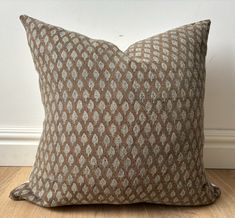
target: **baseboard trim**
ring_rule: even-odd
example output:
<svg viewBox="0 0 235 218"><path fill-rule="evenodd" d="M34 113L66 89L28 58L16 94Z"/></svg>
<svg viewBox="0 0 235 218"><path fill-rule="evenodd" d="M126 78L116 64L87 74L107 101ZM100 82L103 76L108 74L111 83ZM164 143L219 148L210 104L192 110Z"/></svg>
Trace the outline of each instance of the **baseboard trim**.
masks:
<svg viewBox="0 0 235 218"><path fill-rule="evenodd" d="M218 168L231 169L235 169L235 130L218 130L209 129L205 130L205 138L204 155L204 159L205 167L210 168Z"/></svg>
<svg viewBox="0 0 235 218"><path fill-rule="evenodd" d="M0 128L0 166L32 166L34 161L36 152L42 129L40 128L34 128L36 127L28 128L20 127L18 128Z"/></svg>
<svg viewBox="0 0 235 218"><path fill-rule="evenodd" d="M31 128L24 128L20 127L18 128L0 128L0 166L32 166L35 156L42 129L33 127ZM218 168L235 169L235 130L223 130L205 129L205 136L204 159L205 167L210 168Z"/></svg>

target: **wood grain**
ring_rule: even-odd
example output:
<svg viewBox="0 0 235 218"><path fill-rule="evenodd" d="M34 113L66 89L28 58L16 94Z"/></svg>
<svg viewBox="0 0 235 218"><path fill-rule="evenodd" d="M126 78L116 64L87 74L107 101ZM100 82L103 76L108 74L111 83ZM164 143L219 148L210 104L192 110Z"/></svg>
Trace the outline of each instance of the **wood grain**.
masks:
<svg viewBox="0 0 235 218"><path fill-rule="evenodd" d="M9 198L9 193L14 187L27 180L31 169L30 167L0 167L0 217L7 218L24 218L31 217L35 218L39 217L54 218L70 218L74 217L79 218L148 218L168 217L175 218L181 217L183 218L210 217L214 217L223 218L228 217L230 218L235 217L235 170L207 170L207 173L210 180L221 188L222 194L215 204L209 206L197 207L178 207L149 204L118 205L92 205L72 206L68 206L53 208L43 208L25 201L14 201Z"/></svg>

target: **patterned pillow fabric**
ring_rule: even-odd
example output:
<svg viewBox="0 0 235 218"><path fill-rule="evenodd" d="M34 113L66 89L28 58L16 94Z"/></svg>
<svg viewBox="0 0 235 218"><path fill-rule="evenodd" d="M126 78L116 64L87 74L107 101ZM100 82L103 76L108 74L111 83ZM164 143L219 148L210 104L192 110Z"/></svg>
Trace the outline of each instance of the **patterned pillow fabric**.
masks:
<svg viewBox="0 0 235 218"><path fill-rule="evenodd" d="M125 204L143 202L187 206L212 204L220 195L220 189L209 182L206 176L203 164L203 147L204 143L203 120L203 106L205 87L205 60L207 49L207 43L210 21L206 20L186 25L134 43L124 52L110 42L90 38L81 34L48 24L24 15L20 17L26 31L28 42L39 78L42 100L45 110L45 119L43 123L43 129L33 168L28 181L16 188L10 193L10 197L15 200L26 200L45 207L52 207L64 205L105 203L110 204Z"/></svg>

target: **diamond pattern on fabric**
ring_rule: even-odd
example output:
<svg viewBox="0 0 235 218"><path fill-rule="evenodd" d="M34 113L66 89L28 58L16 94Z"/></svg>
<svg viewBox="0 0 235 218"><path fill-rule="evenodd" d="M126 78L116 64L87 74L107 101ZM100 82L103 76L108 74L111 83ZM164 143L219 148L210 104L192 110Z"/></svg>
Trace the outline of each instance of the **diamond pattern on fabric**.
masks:
<svg viewBox="0 0 235 218"><path fill-rule="evenodd" d="M135 43L124 52L110 42L98 40L45 23L27 16L21 16L21 20L26 30L28 42L39 78L42 100L45 110L45 119L43 123L43 129L33 168L28 181L15 189L10 193L10 197L15 200L26 200L45 207L53 207L62 205L107 203L112 204L126 204L140 202L147 202L171 205L204 205L213 203L220 196L220 189L209 182L206 177L202 159L204 139L203 126L203 106L205 87L205 60L207 49L207 40L210 24L209 20L202 21L177 28Z"/></svg>

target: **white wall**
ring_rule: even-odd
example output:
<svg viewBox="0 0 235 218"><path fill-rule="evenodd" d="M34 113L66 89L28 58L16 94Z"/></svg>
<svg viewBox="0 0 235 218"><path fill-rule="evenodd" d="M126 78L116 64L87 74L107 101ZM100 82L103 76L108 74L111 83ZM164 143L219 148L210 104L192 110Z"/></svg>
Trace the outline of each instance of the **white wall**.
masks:
<svg viewBox="0 0 235 218"><path fill-rule="evenodd" d="M21 128L37 128L42 126L43 114L43 109L41 104L38 81L38 76L34 68L31 56L26 40L25 32L18 18L23 13L55 25L61 26L67 29L76 31L94 38L104 39L114 43L124 50L132 43L139 40L181 25L209 18L212 22L210 31L207 64L206 96L205 103L205 128L211 130L216 130L220 129L231 130L233 135L235 128L235 1L222 0L218 1L206 0L202 1L190 0L161 1L127 0L98 0L94 1L88 0L81 1L63 0L37 0L0 0L0 128L4 129Z"/></svg>
<svg viewBox="0 0 235 218"><path fill-rule="evenodd" d="M41 105L37 73L35 72L30 52L26 40L25 32L18 18L19 14L26 14L43 20L49 23L59 25L69 29L74 30L87 35L91 37L105 39L117 44L122 49L124 49L130 44L136 41L169 29L173 27L204 19L210 18L212 22L209 40L209 47L207 61L206 99L205 104L205 128L214 129L235 129L235 11L235 1L228 1L224 0L218 1L166 1L122 0L92 1L88 0L84 1L54 0L43 1L29 0L9 0L7 1L0 1L0 116L0 127L14 127L18 126L31 127L37 127L41 126L43 117L43 109Z"/></svg>
<svg viewBox="0 0 235 218"><path fill-rule="evenodd" d="M207 63L206 97L205 106L205 128L214 129L235 129L235 11L235 1L228 1L224 0L218 1L166 1L122 0L92 1L88 0L80 1L54 1L42 1L30 0L26 1L18 0L9 0L7 1L0 1L0 116L0 127L31 126L41 126L43 117L43 109L41 105L37 73L35 72L30 52L26 40L25 32L18 18L19 14L26 14L43 20L49 23L59 25L69 29L74 30L87 35L91 37L104 39L116 43L121 49L125 49L128 45L136 41L169 29L173 27L204 19L210 18L212 22L209 40Z"/></svg>

